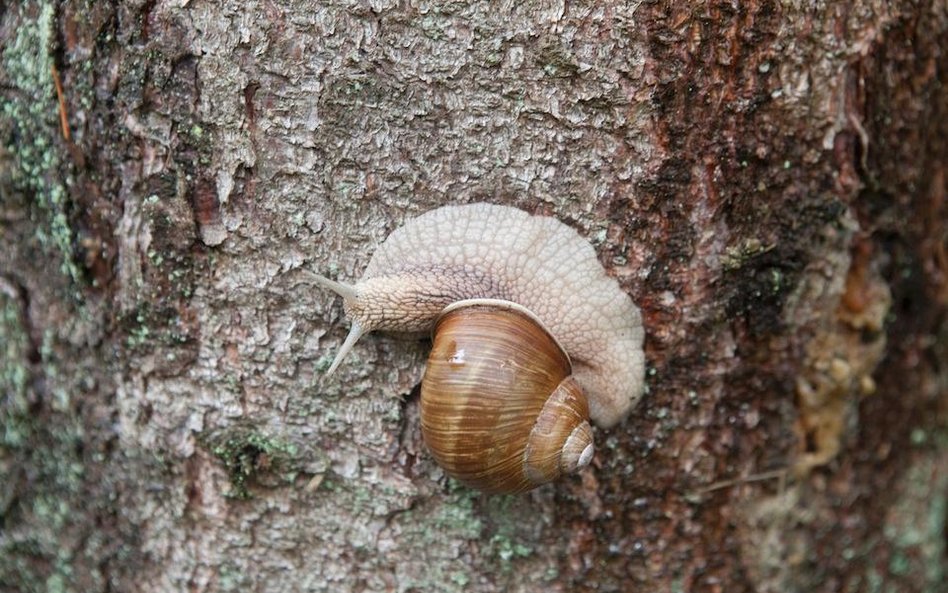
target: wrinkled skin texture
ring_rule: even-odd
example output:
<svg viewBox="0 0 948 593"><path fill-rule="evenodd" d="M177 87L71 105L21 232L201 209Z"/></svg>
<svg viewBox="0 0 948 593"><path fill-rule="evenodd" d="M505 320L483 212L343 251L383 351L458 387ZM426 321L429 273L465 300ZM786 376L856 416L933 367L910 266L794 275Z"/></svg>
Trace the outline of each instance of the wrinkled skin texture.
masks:
<svg viewBox="0 0 948 593"><path fill-rule="evenodd" d="M590 244L569 227L550 217L531 216L520 209L483 203L460 206L445 206L411 220L388 237L375 251L362 277L352 288L355 294L345 298L346 311L361 332L378 329L400 332L430 332L440 312L453 303L469 299L501 299L526 308L554 336L573 363L573 373L586 392L593 421L607 429L625 419L642 394L644 373L643 334L640 311L598 262Z"/></svg>
<svg viewBox="0 0 948 593"><path fill-rule="evenodd" d="M582 2L438 3L181 0L27 0L0 4L0 422L0 589L27 591L628 591L937 591L944 581L946 461L946 209L948 21L943 2ZM420 443L417 389L426 352L424 343L373 334L330 379L324 373L347 328L339 301L298 281L303 267L342 279L357 279L380 242L408 219L444 204L482 201L509 205L562 221L592 243L598 259L641 310L646 331L647 394L625 422L596 434L597 459L578 475L518 498L483 497L446 480Z"/></svg>

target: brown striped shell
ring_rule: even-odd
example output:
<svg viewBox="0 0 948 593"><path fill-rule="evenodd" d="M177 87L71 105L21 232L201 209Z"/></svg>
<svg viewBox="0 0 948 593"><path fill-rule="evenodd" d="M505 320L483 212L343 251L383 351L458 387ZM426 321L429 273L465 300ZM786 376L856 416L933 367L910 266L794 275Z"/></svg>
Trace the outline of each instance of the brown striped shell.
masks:
<svg viewBox="0 0 948 593"><path fill-rule="evenodd" d="M309 281L342 295L351 329L326 372L331 375L364 334L377 330L425 335L440 320L422 389L422 419L424 435L435 458L450 474L473 486L493 492L523 491L587 464L593 453L591 432L587 418L603 429L621 423L642 395L644 384L643 326L640 312L630 298L601 265L591 244L573 229L553 218L535 215L507 206L480 203L437 208L406 222L379 245L358 281L349 284L304 271ZM504 322L480 322L468 330L466 322L481 315L483 308L451 305L468 299L502 299L490 306ZM502 336L508 331L529 337L522 345ZM491 364L475 365L473 361L482 356ZM547 363L553 363L555 370L536 370ZM511 380L509 388L497 376ZM500 335L501 346L492 343Z"/></svg>
<svg viewBox="0 0 948 593"><path fill-rule="evenodd" d="M434 458L449 475L472 487L492 493L511 493L529 490L587 465L593 456L593 442L586 397L572 375L570 359L554 337L530 311L514 303L490 298L461 301L448 307L436 322L432 347L421 389L421 425L424 439Z"/></svg>
<svg viewBox="0 0 948 593"><path fill-rule="evenodd" d="M591 419L599 427L610 428L625 418L643 393L644 380L643 326L639 310L615 280L607 275L589 242L571 228L553 218L533 215L512 207L481 203L437 208L403 224L377 248L358 283L347 284L308 272L309 280L343 296L346 314L352 321L350 331L327 372L332 373L365 333L376 330L421 334L429 332L435 320L449 304L466 299L485 298L509 300L527 308L541 320L572 358L573 375L587 396Z"/></svg>

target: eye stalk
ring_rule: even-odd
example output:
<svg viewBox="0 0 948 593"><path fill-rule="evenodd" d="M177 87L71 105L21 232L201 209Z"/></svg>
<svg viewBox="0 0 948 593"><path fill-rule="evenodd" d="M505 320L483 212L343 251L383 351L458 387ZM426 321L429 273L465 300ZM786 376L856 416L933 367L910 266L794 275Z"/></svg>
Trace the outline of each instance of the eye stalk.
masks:
<svg viewBox="0 0 948 593"><path fill-rule="evenodd" d="M491 492L519 492L549 481L588 464L593 454L591 421L608 429L625 418L642 395L644 380L643 328L639 309L601 266L591 245L571 228L550 217L534 216L515 208L485 204L441 207L407 222L378 247L359 282L349 285L307 272L308 281L341 295L352 326L327 373L333 373L363 335L374 330L433 333L434 344L422 386L422 430L433 456L448 473L477 488Z"/></svg>

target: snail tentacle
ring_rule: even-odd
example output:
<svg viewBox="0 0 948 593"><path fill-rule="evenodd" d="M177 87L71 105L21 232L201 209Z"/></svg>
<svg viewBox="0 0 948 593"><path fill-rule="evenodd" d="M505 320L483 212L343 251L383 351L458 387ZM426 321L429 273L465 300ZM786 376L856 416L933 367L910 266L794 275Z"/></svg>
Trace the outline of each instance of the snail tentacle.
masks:
<svg viewBox="0 0 948 593"><path fill-rule="evenodd" d="M352 301L357 300L358 296L355 286L332 280L322 275L306 270L301 270L300 274L310 282L317 285L330 290L342 297L346 301Z"/></svg>
<svg viewBox="0 0 948 593"><path fill-rule="evenodd" d="M337 352L332 363L326 373L328 375L332 375L352 348L366 332L358 320L353 320L348 334L344 342Z"/></svg>
<svg viewBox="0 0 948 593"><path fill-rule="evenodd" d="M586 466L593 456L593 435L589 420L606 429L622 420L642 395L644 383L643 325L640 312L630 298L600 264L592 245L573 229L551 217L535 216L515 208L488 204L443 207L421 215L394 231L375 251L360 280L352 286L307 272L308 281L341 295L353 326L327 372L333 373L363 334L376 330L421 334L433 331L433 344L421 390L421 422L424 439L435 460L451 475L476 488L491 492L520 492Z"/></svg>

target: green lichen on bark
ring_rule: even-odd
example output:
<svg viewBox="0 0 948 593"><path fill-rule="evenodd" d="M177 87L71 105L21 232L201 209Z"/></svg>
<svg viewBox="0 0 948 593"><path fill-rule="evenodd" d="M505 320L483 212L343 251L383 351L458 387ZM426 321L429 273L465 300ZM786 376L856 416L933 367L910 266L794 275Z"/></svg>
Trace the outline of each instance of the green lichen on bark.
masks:
<svg viewBox="0 0 948 593"><path fill-rule="evenodd" d="M4 148L12 157L14 165L11 180L16 188L33 197L36 212L42 217L42 224L37 225L37 238L47 251L58 252L61 272L76 282L81 276L73 258L74 235L68 220L68 193L61 177L62 162L55 135L59 133L58 106L55 94L53 49L55 34L55 8L52 2L24 2L19 8L20 13L33 17L24 17L3 49L0 63L5 74L0 80L12 89L0 95L0 113L4 122L0 126Z"/></svg>
<svg viewBox="0 0 948 593"><path fill-rule="evenodd" d="M80 500L85 470L77 447L82 438L82 429L77 419L36 405L36 394L31 392L30 341L22 320L22 304L12 295L0 294L0 445L0 472L6 476L0 483L0 518L4 527L0 534L0 590L35 591L73 591L70 585L74 550L67 545L73 525L73 504ZM52 409L69 399L49 349L40 346L38 354ZM49 431L45 423L47 415L58 415L57 430ZM30 472L12 471L17 468L30 468Z"/></svg>
<svg viewBox="0 0 948 593"><path fill-rule="evenodd" d="M396 527L401 548L419 550L413 562L399 565L397 571L399 582L407 590L431 591L435 590L450 593L465 591L469 583L478 577L463 560L455 555L445 555L439 545L447 538L476 541L482 537L485 527L483 520L475 508L475 502L480 495L466 488L459 487L456 491L434 504L420 506L397 515L393 522Z"/></svg>
<svg viewBox="0 0 948 593"><path fill-rule="evenodd" d="M248 499L252 497L249 487L253 484L265 483L271 485L263 478L276 476L276 482L292 483L301 470L297 461L300 452L298 446L251 428L238 427L224 433L213 435L206 439L209 450L222 463L228 474L232 489L225 495L238 499Z"/></svg>
<svg viewBox="0 0 948 593"><path fill-rule="evenodd" d="M8 295L0 295L0 393L4 397L0 401L0 456L6 458L6 448L18 447L24 443L27 430L25 426L28 417L27 386L29 371L25 363L28 341L20 321L20 304Z"/></svg>
<svg viewBox="0 0 948 593"><path fill-rule="evenodd" d="M925 591L935 592L945 585L946 568L944 560L946 552L945 529L948 524L948 476L940 473L937 460L924 458L906 471L903 492L890 510L889 520L882 531L890 550L887 581L892 581L913 578L926 585ZM937 438L936 449L945 450L945 435L942 431ZM871 580L867 574L867 581Z"/></svg>

